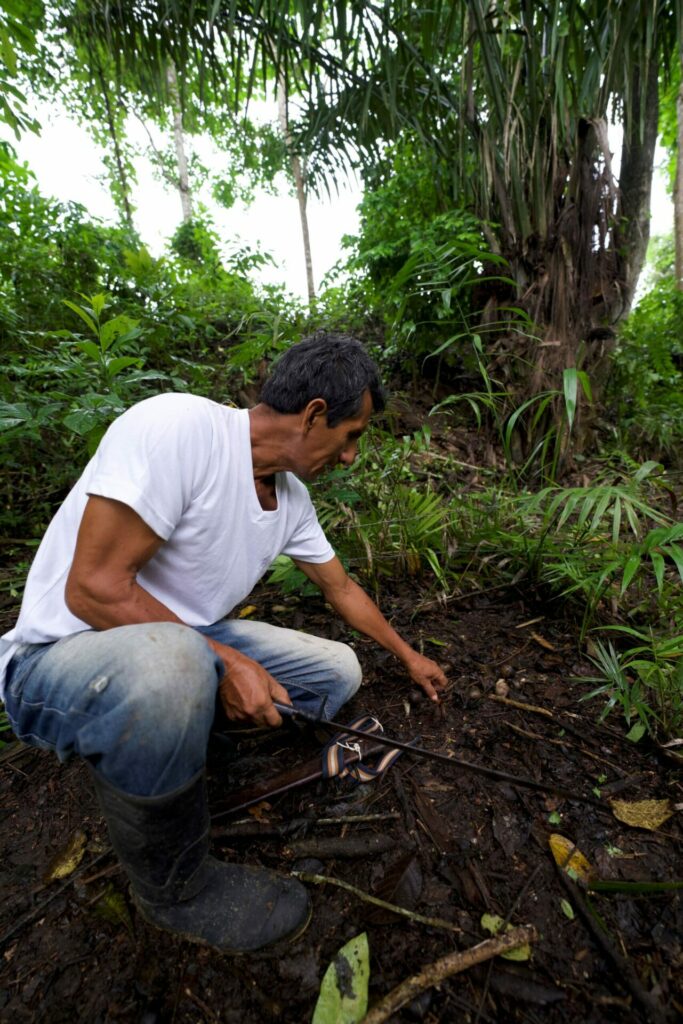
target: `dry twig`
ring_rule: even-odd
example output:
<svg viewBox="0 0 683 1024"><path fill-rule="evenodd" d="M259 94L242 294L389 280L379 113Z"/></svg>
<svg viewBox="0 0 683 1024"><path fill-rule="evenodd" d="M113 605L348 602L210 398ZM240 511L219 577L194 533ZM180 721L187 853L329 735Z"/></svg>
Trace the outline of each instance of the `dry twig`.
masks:
<svg viewBox="0 0 683 1024"><path fill-rule="evenodd" d="M363 901L367 902L419 923L461 934L463 930L451 922L438 918L429 918L371 895L337 878L292 870L291 874L306 883L319 885L330 884L340 888L351 893Z"/></svg>
<svg viewBox="0 0 683 1024"><path fill-rule="evenodd" d="M469 949L448 954L423 969L397 986L364 1017L361 1024L382 1024L401 1008L429 988L441 983L447 978L509 950L536 940L538 934L532 925L518 926L506 933L484 941Z"/></svg>

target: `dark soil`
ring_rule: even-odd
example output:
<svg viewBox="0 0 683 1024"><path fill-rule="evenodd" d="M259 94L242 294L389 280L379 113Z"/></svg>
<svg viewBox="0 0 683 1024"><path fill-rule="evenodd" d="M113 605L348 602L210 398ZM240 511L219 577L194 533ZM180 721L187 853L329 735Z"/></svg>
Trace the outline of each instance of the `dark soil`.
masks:
<svg viewBox="0 0 683 1024"><path fill-rule="evenodd" d="M230 817L220 811L235 791L311 760L321 748L313 736L283 729L262 738L214 739L208 766L217 856L287 870L315 871L460 926L457 934L381 912L339 887L310 885L315 912L307 932L282 955L232 958L175 939L148 926L136 912L113 855L82 764L59 765L51 754L16 745L6 748L0 762L3 822L0 1017L17 1022L122 1022L196 1024L310 1021L325 968L348 939L366 930L371 952L370 1004L400 982L453 949L465 949L488 937L479 921L485 912L536 926L539 936L528 963L498 959L450 978L392 1018L399 1022L621 1022L674 1019L683 1012L682 903L680 892L595 894L587 897L621 963L616 967L591 933L549 852L548 836L556 831L578 845L601 879L665 882L681 878L681 815L674 815L655 832L630 827L580 797L683 800L680 773L653 749L628 742L618 720L596 723L600 704L579 702L588 687L572 678L588 670L577 656L575 636L566 624L545 619L524 625L541 614L505 592L415 613L415 591L407 585L384 598L384 610L406 638L449 667L450 689L439 708L414 693L396 663L373 644L352 638L367 673L359 697L339 716L348 722L365 710L377 715L390 735L419 738L426 747L576 794L575 801L405 754L378 782L356 787L346 780L313 783ZM282 604L282 596L262 591L255 600L258 617L343 639L346 633L319 601ZM58 882L45 882L46 869L79 829L87 835L86 854L74 873ZM332 838L354 840L389 836L390 848L380 853L367 842L364 855L346 859L327 846ZM661 1009L659 1017L635 999L628 983L639 983ZM497 694L535 708L518 708L494 699ZM367 823L348 822L360 814L383 816Z"/></svg>

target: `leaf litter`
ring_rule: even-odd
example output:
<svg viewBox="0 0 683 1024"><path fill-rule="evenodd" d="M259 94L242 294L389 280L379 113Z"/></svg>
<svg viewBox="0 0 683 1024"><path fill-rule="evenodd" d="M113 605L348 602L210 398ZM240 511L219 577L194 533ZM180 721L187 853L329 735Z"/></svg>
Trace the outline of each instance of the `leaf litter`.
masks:
<svg viewBox="0 0 683 1024"><path fill-rule="evenodd" d="M2 773L5 842L0 930L6 931L29 910L39 912L11 939L12 956L0 961L0 1011L9 1019L95 1021L117 1024L171 1020L176 1024L265 1024L278 1006L284 1024L311 1021L325 973L349 940L366 933L369 947L368 1013L394 988L455 950L464 952L482 939L481 915L495 915L515 927L529 923L539 930L531 960L516 963L495 958L488 981L485 968L469 968L442 981L415 1010L434 1022L473 1018L481 1004L487 1017L522 1024L532 1002L537 1022L560 1024L568 1018L608 1024L619 1001L631 999L623 970L613 968L557 878L548 836L561 832L573 854L581 853L593 871L587 884L571 865L582 891L636 975L656 987L656 999L674 1015L683 1004L678 956L683 925L680 815L673 814L656 832L618 820L606 799L602 808L557 799L548 807L544 795L444 767L400 760L379 783L354 789L345 782L315 782L272 799L259 813L273 825L304 819L314 841L338 827L338 837L389 836L394 847L377 855L325 862L326 873L425 917L451 921L453 932L390 914L374 919L376 907L331 884L309 885L314 907L312 923L299 941L275 959L244 957L238 963L154 930L137 914L112 855L91 871L93 844L108 842L85 768L75 761L60 767L47 752L29 751L21 756L21 772ZM366 671L364 687L344 714L348 720L365 711L377 714L389 734L418 733L433 750L451 749L468 760L484 759L494 768L590 794L598 775L603 795L629 786L629 804L667 798L670 811L681 799L673 765L626 741L623 730L601 723L582 704L572 637L545 615L543 633L555 652L536 644L514 655L517 623L534 619L534 610L504 595L416 615L413 589L390 588L385 610L411 643L436 637L435 656L451 663L449 694L439 709L412 693L405 677L369 645L358 649ZM313 738L282 731L262 739L240 738L238 759L234 743L211 743L209 767L210 804L217 806L233 791L312 761L320 747ZM282 853L290 840L273 830L269 841L214 835L216 855L242 863L321 873L322 862L286 862ZM80 870L70 856L61 859L73 872L42 891L50 862L76 824L88 834ZM321 603L307 602L304 628L323 635L335 625L335 639L345 639ZM82 982L76 996L50 982L51 966L76 962ZM264 590L257 595L258 616L268 619L275 595ZM504 703L494 689L504 662L509 693ZM561 828L549 826L548 813L559 814ZM316 820L339 819L320 833ZM112 892L98 878L111 870ZM350 992L342 967L341 988Z"/></svg>

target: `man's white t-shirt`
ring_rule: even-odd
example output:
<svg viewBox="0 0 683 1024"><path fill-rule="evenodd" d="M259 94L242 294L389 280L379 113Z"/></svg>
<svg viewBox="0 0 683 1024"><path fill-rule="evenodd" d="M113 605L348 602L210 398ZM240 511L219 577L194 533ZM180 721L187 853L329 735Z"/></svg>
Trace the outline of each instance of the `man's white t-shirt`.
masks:
<svg viewBox="0 0 683 1024"><path fill-rule="evenodd" d="M90 627L67 609L64 593L80 523L89 494L115 499L131 507L165 543L136 576L139 584L190 626L209 625L226 616L249 592L281 552L304 562L325 563L335 555L320 526L305 485L290 473L276 473L277 509L265 512L260 506L254 483L248 411L229 408L201 397L185 394L164 394L144 400L126 411L110 426L88 466L49 525L31 567L17 624L0 642L0 691L3 685L6 667L19 644L51 642Z"/></svg>

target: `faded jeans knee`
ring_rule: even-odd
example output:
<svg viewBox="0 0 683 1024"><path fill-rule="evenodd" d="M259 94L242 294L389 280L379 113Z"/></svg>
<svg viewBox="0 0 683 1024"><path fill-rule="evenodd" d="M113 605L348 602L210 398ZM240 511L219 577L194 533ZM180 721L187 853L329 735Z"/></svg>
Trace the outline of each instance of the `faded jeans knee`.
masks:
<svg viewBox="0 0 683 1024"><path fill-rule="evenodd" d="M351 647L343 643L335 642L335 650L334 654L339 688L340 706L352 698L360 687L362 679L362 670L356 654Z"/></svg>
<svg viewBox="0 0 683 1024"><path fill-rule="evenodd" d="M63 761L74 753L88 760L108 782L127 793L144 796L160 795L180 787L203 768L210 729L214 718L216 692L224 666L202 637L190 627L172 623L151 623L116 628L100 632L85 631L44 647L45 651L27 651L25 672L19 658L7 696L7 707L17 735L35 745L52 748Z"/></svg>

